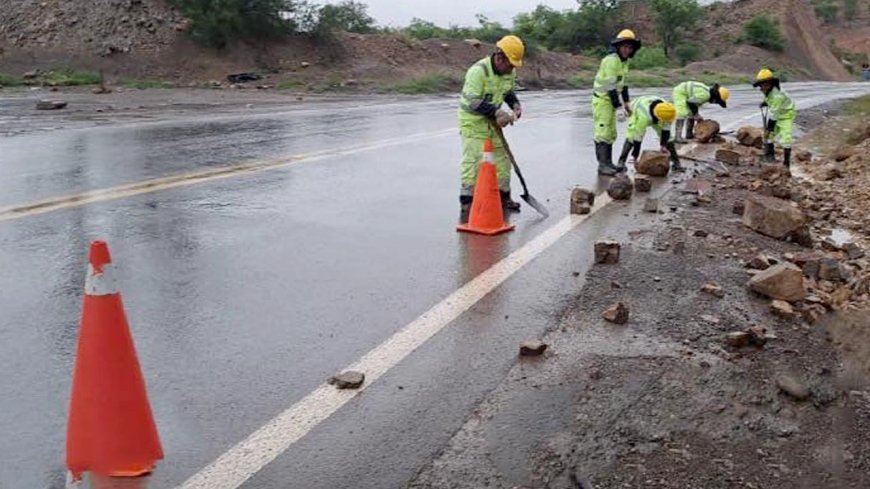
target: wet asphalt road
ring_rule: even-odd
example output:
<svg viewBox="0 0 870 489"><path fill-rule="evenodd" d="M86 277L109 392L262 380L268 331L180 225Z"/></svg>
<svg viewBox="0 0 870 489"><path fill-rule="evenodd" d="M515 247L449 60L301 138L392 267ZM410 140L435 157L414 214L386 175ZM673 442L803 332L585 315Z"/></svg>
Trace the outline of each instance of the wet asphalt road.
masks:
<svg viewBox="0 0 870 489"><path fill-rule="evenodd" d="M173 488L232 446L485 269L548 228L566 214L571 186L601 187L593 170L589 92L523 94L526 118L506 133L534 194L554 215L542 222L527 205L514 220L518 231L494 239L456 234L459 144L455 130L455 101L452 97L414 100L366 99L343 106L316 104L278 114L208 117L192 120L27 134L0 139L0 208L208 168L348 148L347 153L291 166L0 222L0 431L6 441L0 448L0 489L62 488L66 414L88 242L97 238L107 239L120 272L120 284L166 456L147 485L152 488ZM538 336L555 322L577 284L570 271L582 271L589 235L608 231L602 227L572 232L401 363L249 481L245 488L399 488L430 460L513 364L517 342ZM867 84L794 84L787 88L801 107L870 92ZM709 107L703 114L727 124L744 119L758 125L758 93L744 87L734 91L729 111Z"/></svg>

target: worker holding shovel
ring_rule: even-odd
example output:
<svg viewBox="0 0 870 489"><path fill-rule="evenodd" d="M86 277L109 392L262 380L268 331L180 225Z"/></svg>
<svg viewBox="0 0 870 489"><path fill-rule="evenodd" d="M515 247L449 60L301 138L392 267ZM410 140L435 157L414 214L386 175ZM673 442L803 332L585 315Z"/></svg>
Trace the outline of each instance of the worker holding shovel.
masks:
<svg viewBox="0 0 870 489"><path fill-rule="evenodd" d="M794 102L780 87L780 81L771 70L765 68L759 71L753 86L759 88L765 97L761 105L764 122L764 153L763 160L769 162L775 161L774 139L782 146L784 155L783 163L786 168L790 168L791 156L791 147L793 140L793 126L796 115L796 110Z"/></svg>
<svg viewBox="0 0 870 489"><path fill-rule="evenodd" d="M671 126L675 119L677 112L675 106L659 97L649 95L636 98L631 104L631 114L624 144L619 160L619 166L624 169L629 153L632 153L635 160L638 158L646 130L651 127L656 131L660 139L661 152L670 154L671 169L676 172L684 171L672 137Z"/></svg>
<svg viewBox="0 0 870 489"><path fill-rule="evenodd" d="M522 108L515 91L517 74L515 70L522 66L525 49L520 37L509 35L498 41L496 52L472 65L467 71L460 99L460 107L458 116L462 148L460 202L463 219L467 215L471 205L480 162L483 156L484 141L492 139L496 170L502 204L505 210L519 212L521 204L511 199L511 164L502 139L495 134L490 121L495 122L499 128L512 124L522 116ZM503 103L508 106L509 110L502 109Z"/></svg>
<svg viewBox="0 0 870 489"><path fill-rule="evenodd" d="M702 120L699 110L702 105L709 103L715 103L725 109L731 92L718 84L711 86L695 81L686 81L676 86L673 91L673 98L677 113L675 129L675 142L682 144L694 138L694 126L696 121ZM684 126L686 130L683 138L683 131Z"/></svg>

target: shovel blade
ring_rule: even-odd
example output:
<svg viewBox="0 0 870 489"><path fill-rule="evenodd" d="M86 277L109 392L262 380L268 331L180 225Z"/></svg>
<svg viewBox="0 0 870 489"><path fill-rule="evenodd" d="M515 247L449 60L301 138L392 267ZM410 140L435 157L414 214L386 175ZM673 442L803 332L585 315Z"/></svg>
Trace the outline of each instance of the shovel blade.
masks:
<svg viewBox="0 0 870 489"><path fill-rule="evenodd" d="M550 214L547 208L535 199L532 195L528 194L522 194L521 198L545 218L548 218Z"/></svg>

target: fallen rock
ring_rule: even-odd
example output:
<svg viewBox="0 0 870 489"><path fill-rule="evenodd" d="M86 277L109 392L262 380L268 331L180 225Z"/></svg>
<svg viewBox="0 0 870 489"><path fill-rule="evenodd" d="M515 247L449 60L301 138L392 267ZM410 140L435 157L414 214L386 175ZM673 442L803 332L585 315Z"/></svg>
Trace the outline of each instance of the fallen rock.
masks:
<svg viewBox="0 0 870 489"><path fill-rule="evenodd" d="M846 147L839 148L833 155L834 160L838 162L844 161L860 153L857 147L851 146L844 146Z"/></svg>
<svg viewBox="0 0 870 489"><path fill-rule="evenodd" d="M702 178L692 178L686 182L683 192L685 193L698 194L711 194L713 186L710 181Z"/></svg>
<svg viewBox="0 0 870 489"><path fill-rule="evenodd" d="M651 180L645 175L637 175L634 179L634 183L635 191L640 192L650 192L652 184Z"/></svg>
<svg viewBox="0 0 870 489"><path fill-rule="evenodd" d="M746 331L749 335L749 342L753 345L758 347L762 347L768 342L768 337L766 333L766 329L760 326L752 326Z"/></svg>
<svg viewBox="0 0 870 489"><path fill-rule="evenodd" d="M608 195L615 200L629 200L633 192L633 184L630 178L625 174L621 174L612 179L607 190Z"/></svg>
<svg viewBox="0 0 870 489"><path fill-rule="evenodd" d="M472 39L465 39L464 42L476 48L480 48L482 44L481 40L470 38Z"/></svg>
<svg viewBox="0 0 870 489"><path fill-rule="evenodd" d="M844 247L850 260L855 260L864 257L865 253L864 251L858 244L850 242L845 245Z"/></svg>
<svg viewBox="0 0 870 489"><path fill-rule="evenodd" d="M797 150L795 154L795 157L797 161L802 162L808 162L812 160L813 155L810 151L806 150Z"/></svg>
<svg viewBox="0 0 870 489"><path fill-rule="evenodd" d="M95 87L91 90L93 94L101 95L99 94L108 94L112 93L112 89L103 85Z"/></svg>
<svg viewBox="0 0 870 489"><path fill-rule="evenodd" d="M594 260L596 264L615 264L619 262L620 252L621 247L619 243L614 241L599 241L594 244Z"/></svg>
<svg viewBox="0 0 870 489"><path fill-rule="evenodd" d="M520 344L520 356L539 356L543 354L549 346L543 342L537 341L526 341Z"/></svg>
<svg viewBox="0 0 870 489"><path fill-rule="evenodd" d="M37 102L36 107L37 110L58 110L63 109L67 107L68 103L64 101L41 100Z"/></svg>
<svg viewBox="0 0 870 489"><path fill-rule="evenodd" d="M768 196L751 194L747 197L744 204L743 224L752 229L767 236L778 239L784 239L806 227L807 220L804 214L787 201Z"/></svg>
<svg viewBox="0 0 870 489"><path fill-rule="evenodd" d="M838 282L844 279L841 266L837 260L830 258L824 258L819 261L818 276L819 279L834 282Z"/></svg>
<svg viewBox="0 0 870 489"><path fill-rule="evenodd" d="M810 397L810 391L802 382L792 375L785 374L777 376L776 380L776 384L782 392L799 401L805 400Z"/></svg>
<svg viewBox="0 0 870 489"><path fill-rule="evenodd" d="M696 140L700 143L709 143L720 133L720 126L718 122L710 119L705 119L695 123L694 133Z"/></svg>
<svg viewBox="0 0 870 489"><path fill-rule="evenodd" d="M726 164L735 165L739 165L741 157L741 154L735 151L727 149L720 149L716 151L715 156L716 161L719 161Z"/></svg>
<svg viewBox="0 0 870 489"><path fill-rule="evenodd" d="M798 267L791 263L782 263L771 267L756 274L749 280L748 287L752 290L771 299L778 299L790 302L802 301L806 295L804 284L803 272Z"/></svg>
<svg viewBox="0 0 870 489"><path fill-rule="evenodd" d="M617 324L626 324L629 318L629 309L624 303L620 302L614 304L608 308L602 313L602 317L608 321Z"/></svg>
<svg viewBox="0 0 870 489"><path fill-rule="evenodd" d="M819 178L823 181L830 181L839 178L843 176L841 168L835 164L831 163L824 166L820 169Z"/></svg>
<svg viewBox="0 0 870 489"><path fill-rule="evenodd" d="M303 68L307 68L311 66L312 65L308 62L304 61L300 63L300 67Z"/></svg>
<svg viewBox="0 0 870 489"><path fill-rule="evenodd" d="M787 319L791 319L795 317L795 312L791 304L785 301L779 300L773 300L770 305L770 309L773 314L780 317Z"/></svg>
<svg viewBox="0 0 870 489"><path fill-rule="evenodd" d="M572 191L570 201L570 214L587 214L591 211L591 206L594 205L595 194L590 190L578 187L575 187Z"/></svg>
<svg viewBox="0 0 870 489"><path fill-rule="evenodd" d="M698 229L693 232L693 236L703 238L705 238L709 236L709 234L706 230L700 229Z"/></svg>
<svg viewBox="0 0 870 489"><path fill-rule="evenodd" d="M771 266L772 264L769 257L763 253L759 253L749 261L748 266L753 269L761 270L765 270Z"/></svg>
<svg viewBox="0 0 870 489"><path fill-rule="evenodd" d="M717 284L713 283L707 283L702 286L701 291L708 294L718 298L724 298L725 293L722 287Z"/></svg>
<svg viewBox="0 0 870 489"><path fill-rule="evenodd" d="M330 378L328 382L330 385L334 385L338 389L356 389L362 386L365 380L365 376L363 373L354 371L345 371Z"/></svg>
<svg viewBox="0 0 870 489"><path fill-rule="evenodd" d="M24 73L22 76L25 79L33 79L39 76L39 70L32 70Z"/></svg>
<svg viewBox="0 0 870 489"><path fill-rule="evenodd" d="M761 128L751 127L741 127L737 133L737 138L741 145L758 148L762 148L763 144L763 131Z"/></svg>
<svg viewBox="0 0 870 489"><path fill-rule="evenodd" d="M636 171L641 174L656 177L663 177L667 176L670 170L669 156L658 151L644 150L635 166Z"/></svg>
<svg viewBox="0 0 870 489"><path fill-rule="evenodd" d="M745 210L745 203L742 201L735 201L732 207L732 213L738 215L743 215Z"/></svg>
<svg viewBox="0 0 870 489"><path fill-rule="evenodd" d="M742 331L737 331L726 334L725 341L729 346L736 348L741 348L750 345L751 336L749 333Z"/></svg>
<svg viewBox="0 0 870 489"><path fill-rule="evenodd" d="M644 205L644 211L650 213L658 213L659 202L658 199L648 198Z"/></svg>

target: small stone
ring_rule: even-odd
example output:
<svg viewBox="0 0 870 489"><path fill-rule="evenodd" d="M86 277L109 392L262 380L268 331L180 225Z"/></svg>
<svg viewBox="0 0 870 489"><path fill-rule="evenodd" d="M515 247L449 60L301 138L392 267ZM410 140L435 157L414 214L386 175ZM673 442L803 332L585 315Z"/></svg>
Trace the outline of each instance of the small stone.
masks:
<svg viewBox="0 0 870 489"><path fill-rule="evenodd" d="M635 165L636 171L641 174L656 177L663 177L667 176L670 170L669 155L656 151L644 150Z"/></svg>
<svg viewBox="0 0 870 489"><path fill-rule="evenodd" d="M36 107L37 110L58 110L63 109L67 107L68 103L64 101L41 100L37 102Z"/></svg>
<svg viewBox="0 0 870 489"><path fill-rule="evenodd" d="M858 154L858 149L853 146L847 146L839 149L834 153L833 157L835 161L840 162L844 161Z"/></svg>
<svg viewBox="0 0 870 489"><path fill-rule="evenodd" d="M719 318L715 316L709 315L701 315L700 318L701 319L706 322L713 324L719 324L720 322Z"/></svg>
<svg viewBox="0 0 870 489"><path fill-rule="evenodd" d="M738 215L744 215L745 205L743 201L735 201L732 208L732 213Z"/></svg>
<svg viewBox="0 0 870 489"><path fill-rule="evenodd" d="M821 168L820 173L820 179L823 181L830 181L839 178L843 176L841 169L835 164L828 164Z"/></svg>
<svg viewBox="0 0 870 489"><path fill-rule="evenodd" d="M716 151L715 156L716 161L731 165L739 165L742 155L736 151L725 149L720 149Z"/></svg>
<svg viewBox="0 0 870 489"><path fill-rule="evenodd" d="M520 356L539 356L543 354L549 346L543 342L537 341L526 341L520 344Z"/></svg>
<svg viewBox="0 0 870 489"><path fill-rule="evenodd" d="M760 326L752 326L746 331L750 336L750 343L755 346L762 347L767 343L768 337L766 333L766 329Z"/></svg>
<svg viewBox="0 0 870 489"><path fill-rule="evenodd" d="M798 268L792 263L783 263L771 267L753 276L748 283L749 288L758 293L773 299L778 299L793 302L802 300L806 295L802 270Z"/></svg>
<svg viewBox="0 0 870 489"><path fill-rule="evenodd" d="M714 283L707 283L702 286L701 291L708 294L718 298L724 298L725 293L722 287Z"/></svg>
<svg viewBox="0 0 870 489"><path fill-rule="evenodd" d="M732 332L727 334L725 338L725 342L730 346L737 348L741 348L749 345L751 336L749 333L742 331L738 331L736 332Z"/></svg>
<svg viewBox="0 0 870 489"><path fill-rule="evenodd" d="M658 213L658 209L659 203L658 199L648 198L644 205L644 211L650 213Z"/></svg>
<svg viewBox="0 0 870 489"><path fill-rule="evenodd" d="M791 304L785 301L779 300L773 300L770 305L770 309L773 314L780 317L787 319L791 319L795 317L795 312Z"/></svg>
<svg viewBox="0 0 870 489"><path fill-rule="evenodd" d="M749 261L748 266L750 268L758 270L765 270L771 266L772 264L769 257L763 253L759 253Z"/></svg>
<svg viewBox="0 0 870 489"><path fill-rule="evenodd" d="M328 382L330 385L335 385L337 389L357 389L362 386L365 380L365 376L363 373L354 371L346 371L332 377Z"/></svg>
<svg viewBox="0 0 870 489"><path fill-rule="evenodd" d="M304 61L300 63L300 67L303 68L307 68L311 66L312 65L308 62Z"/></svg>
<svg viewBox="0 0 870 489"><path fill-rule="evenodd" d="M708 237L709 233L705 230L699 229L693 232L693 235L696 237L704 238Z"/></svg>
<svg viewBox="0 0 870 489"><path fill-rule="evenodd" d="M793 376L788 374L778 375L776 379L776 384L781 391L798 401L802 401L808 399L810 396L810 391L800 380Z"/></svg>
<svg viewBox="0 0 870 489"><path fill-rule="evenodd" d="M626 324L629 318L629 309L624 303L620 302L614 304L608 308L602 313L602 317L608 321L617 324Z"/></svg>
<svg viewBox="0 0 870 489"><path fill-rule="evenodd" d="M607 190L608 195L615 200L626 200L630 198L633 192L633 184L630 178L625 174L621 174L614 178L613 178Z"/></svg>
<svg viewBox="0 0 870 489"><path fill-rule="evenodd" d="M797 150L795 154L795 157L797 161L802 162L808 162L812 160L813 155L810 151L806 150Z"/></svg>
<svg viewBox="0 0 870 489"><path fill-rule="evenodd" d="M856 260L864 257L865 253L864 251L858 244L850 242L846 244L844 248L847 253L849 260Z"/></svg>
<svg viewBox="0 0 870 489"><path fill-rule="evenodd" d="M635 175L634 181L635 191L640 192L650 192L652 184L651 180L645 175Z"/></svg>
<svg viewBox="0 0 870 489"><path fill-rule="evenodd" d="M619 243L614 241L599 241L594 244L594 260L596 264L615 264L619 262L621 245Z"/></svg>
<svg viewBox="0 0 870 489"><path fill-rule="evenodd" d="M825 280L835 282L843 281L844 278L840 264L837 260L830 258L823 258L819 263L818 277L822 280Z"/></svg>
<svg viewBox="0 0 870 489"><path fill-rule="evenodd" d="M570 210L571 214L589 214L594 203L595 198L595 194L590 190L578 187L575 187L572 191L570 201Z"/></svg>

